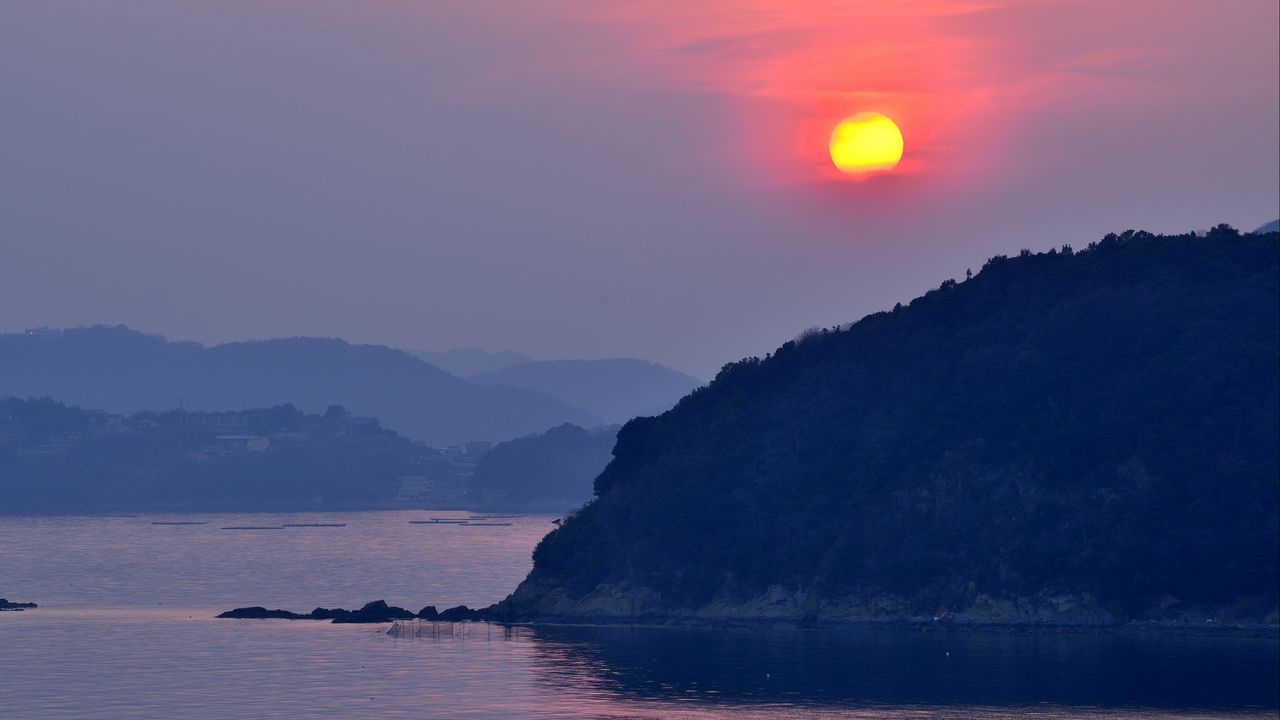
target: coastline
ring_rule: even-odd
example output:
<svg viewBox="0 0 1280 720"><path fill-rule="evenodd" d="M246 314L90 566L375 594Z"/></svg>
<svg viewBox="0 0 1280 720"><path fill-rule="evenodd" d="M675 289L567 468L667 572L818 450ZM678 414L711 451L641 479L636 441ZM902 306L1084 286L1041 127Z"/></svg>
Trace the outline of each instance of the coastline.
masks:
<svg viewBox="0 0 1280 720"><path fill-rule="evenodd" d="M873 621L863 620L822 620L806 622L773 619L661 617L625 618L560 616L517 620L491 618L484 621L506 626L537 627L606 627L783 630L807 631L828 630L985 634L1066 635L1106 635L1135 637L1236 638L1280 641L1280 625L1203 625L1150 621L1130 621L1108 625L1053 624L1047 623L957 623L907 619Z"/></svg>
<svg viewBox="0 0 1280 720"><path fill-rule="evenodd" d="M562 589L527 580L507 598L478 612L484 619L512 624L630 626L867 629L908 630L914 632L958 632L1046 634L1092 634L1280 638L1280 611L1255 607L1242 598L1232 607L1206 609L1182 606L1172 601L1139 617L1119 615L1101 606L1092 595L1046 592L1036 596L1004 598L981 594L969 598L963 606L925 615L908 598L879 594L825 598L812 597L803 591L788 592L775 585L759 595L743 599L717 598L697 608L667 608L657 592L614 585L602 586L583 598L571 599Z"/></svg>

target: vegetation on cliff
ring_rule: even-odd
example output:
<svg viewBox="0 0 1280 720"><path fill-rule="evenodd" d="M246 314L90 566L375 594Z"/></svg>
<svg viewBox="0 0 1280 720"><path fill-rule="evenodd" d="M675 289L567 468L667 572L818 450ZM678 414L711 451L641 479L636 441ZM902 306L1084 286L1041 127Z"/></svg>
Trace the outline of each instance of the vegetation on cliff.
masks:
<svg viewBox="0 0 1280 720"><path fill-rule="evenodd" d="M596 499L537 546L532 574L498 610L507 615L573 614L609 587L654 613L698 612L771 594L803 597L808 612L820 615L838 599L900 598L903 611L924 614L972 606L983 598L1077 597L1119 618L1162 617L1196 608L1241 617L1274 617L1280 578L1280 244L1276 234L1246 236L1221 225L1206 236L1111 235L1087 248L993 257L971 280L950 281L914 301L841 328L810 332L766 357L736 361L661 417L634 419L620 431L613 459L595 483Z"/></svg>

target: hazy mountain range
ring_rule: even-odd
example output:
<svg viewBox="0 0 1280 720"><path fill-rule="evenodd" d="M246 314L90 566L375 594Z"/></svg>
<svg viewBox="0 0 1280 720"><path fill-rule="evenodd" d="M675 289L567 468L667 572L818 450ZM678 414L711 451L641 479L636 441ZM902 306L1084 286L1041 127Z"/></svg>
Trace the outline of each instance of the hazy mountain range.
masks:
<svg viewBox="0 0 1280 720"><path fill-rule="evenodd" d="M703 383L697 378L656 363L634 358L535 360L518 352L506 351L492 352L474 349L456 349L447 351L410 351L413 355L466 379L486 385L504 385L545 393L596 415L606 423L620 423L637 416L658 414L670 408L678 400Z"/></svg>
<svg viewBox="0 0 1280 720"><path fill-rule="evenodd" d="M440 351L406 350L411 354L458 377L467 377L482 373L491 372L533 359L519 352L505 351L494 352L477 349L463 348Z"/></svg>
<svg viewBox="0 0 1280 720"><path fill-rule="evenodd" d="M506 386L478 384L461 379L406 353L383 346L350 344L336 339L294 338L205 346L190 342L173 342L120 327L92 327L53 332L0 335L0 396L48 397L82 407L119 412L175 408L180 400L196 410L236 410L290 403L307 412L321 412L331 405L342 405L356 415L376 417L388 428L435 446L475 440L502 440L527 435L567 422L585 426L601 424L598 416L543 393Z"/></svg>
<svg viewBox="0 0 1280 720"><path fill-rule="evenodd" d="M698 379L664 366L642 360L624 359L527 361L469 377L476 382L493 385L505 385L546 393L599 416L607 423L621 423L638 416L662 413L702 383Z"/></svg>
<svg viewBox="0 0 1280 720"><path fill-rule="evenodd" d="M698 384L697 380L659 365L638 360L532 361L517 353L467 350L413 354L384 346L351 344L338 339L294 338L207 345L171 341L122 327L98 326L0 335L0 397L48 397L87 408L118 412L171 410L183 401L190 410L228 411L290 403L307 412L321 412L331 405L342 405L356 415L376 417L388 428L436 446L476 440L501 441L540 432L564 423L592 427L647 411L660 412ZM421 359L426 355L460 370L487 368L478 379L462 378Z"/></svg>

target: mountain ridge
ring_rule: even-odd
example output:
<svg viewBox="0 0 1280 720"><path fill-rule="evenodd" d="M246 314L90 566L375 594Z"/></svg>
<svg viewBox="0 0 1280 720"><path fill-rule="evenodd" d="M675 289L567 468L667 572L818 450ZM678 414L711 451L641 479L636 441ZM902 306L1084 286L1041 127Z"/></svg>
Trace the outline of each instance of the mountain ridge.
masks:
<svg viewBox="0 0 1280 720"><path fill-rule="evenodd" d="M532 360L529 356L513 351L488 351L472 348L457 348L444 351L404 350L410 354L463 379L484 372L499 370L508 366Z"/></svg>
<svg viewBox="0 0 1280 720"><path fill-rule="evenodd" d="M606 358L593 360L579 359L535 360L511 365L498 370L471 376L470 380L489 385L506 385L545 393L592 412L608 423L624 422L636 416L660 414L703 382L696 378L658 363L635 358Z"/></svg>
<svg viewBox="0 0 1280 720"><path fill-rule="evenodd" d="M386 426L415 439L439 445L478 440L500 441L526 435L566 422L589 426L600 424L596 416L543 393L518 388L488 386L458 378L403 351L380 345L355 345L339 339L303 337L245 341L206 346L192 342L171 342L159 335L146 335L121 326L95 326L53 331L40 329L21 334L0 335L0 397L51 397L73 404L118 412L168 409L184 400L189 407L206 410L233 410L290 403L308 412L320 412L330 405L342 405L359 415L376 417Z"/></svg>

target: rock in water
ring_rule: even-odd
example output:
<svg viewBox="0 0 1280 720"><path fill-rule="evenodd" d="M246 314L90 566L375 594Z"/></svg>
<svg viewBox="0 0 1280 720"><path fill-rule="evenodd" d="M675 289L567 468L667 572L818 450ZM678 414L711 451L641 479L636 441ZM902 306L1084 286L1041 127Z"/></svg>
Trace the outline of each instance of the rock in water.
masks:
<svg viewBox="0 0 1280 720"><path fill-rule="evenodd" d="M390 606L382 599L368 603L358 610L351 611L340 608L333 609L318 607L306 614L302 614L284 610L269 610L260 606L240 608L222 613L217 618L242 619L329 620L335 623L345 624L364 623L383 623L397 620L414 618L415 614L402 608Z"/></svg>
<svg viewBox="0 0 1280 720"><path fill-rule="evenodd" d="M339 615L333 618L333 622L342 624L355 623L383 623L398 620L416 618L415 614L400 607L390 606L383 600L379 600L368 603L359 610Z"/></svg>
<svg viewBox="0 0 1280 720"><path fill-rule="evenodd" d="M485 619L483 610L473 610L464 605L460 605L440 612L438 619L444 622L453 622L472 621Z"/></svg>
<svg viewBox="0 0 1280 720"><path fill-rule="evenodd" d="M216 618L237 619L287 619L291 620L304 619L314 619L310 616L280 609L270 610L260 606L253 606L230 610L219 614Z"/></svg>

